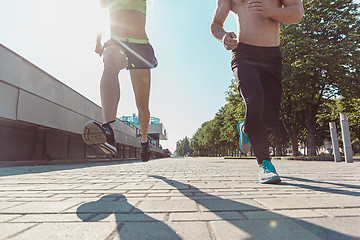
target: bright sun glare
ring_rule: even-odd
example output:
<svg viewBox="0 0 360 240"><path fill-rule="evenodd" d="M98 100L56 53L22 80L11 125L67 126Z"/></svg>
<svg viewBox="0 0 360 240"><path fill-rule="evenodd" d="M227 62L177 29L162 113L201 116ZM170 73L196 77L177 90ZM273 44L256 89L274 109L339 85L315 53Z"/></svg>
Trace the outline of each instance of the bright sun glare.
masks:
<svg viewBox="0 0 360 240"><path fill-rule="evenodd" d="M99 1L79 0L64 0L60 1L56 0L37 0L38 4L33 4L34 9L33 10L34 24L41 26L40 31L47 31L49 35L58 38L71 38L81 36L81 38L88 37L96 38L96 34L101 30L105 24L103 15L100 6Z"/></svg>

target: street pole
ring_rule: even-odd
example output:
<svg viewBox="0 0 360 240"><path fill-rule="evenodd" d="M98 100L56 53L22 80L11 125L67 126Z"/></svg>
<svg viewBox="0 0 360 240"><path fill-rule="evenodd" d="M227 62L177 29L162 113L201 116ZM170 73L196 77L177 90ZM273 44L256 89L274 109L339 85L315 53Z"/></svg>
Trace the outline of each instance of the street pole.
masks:
<svg viewBox="0 0 360 240"><path fill-rule="evenodd" d="M340 113L340 117L342 132L343 141L344 147L345 161L348 163L353 163L353 156L351 144L349 129L347 114L346 112L342 112L344 113Z"/></svg>
<svg viewBox="0 0 360 240"><path fill-rule="evenodd" d="M341 162L341 158L339 149L338 136L337 137L336 123L334 122L330 122L329 124L330 128L330 132L332 141L332 143L334 158L335 162Z"/></svg>

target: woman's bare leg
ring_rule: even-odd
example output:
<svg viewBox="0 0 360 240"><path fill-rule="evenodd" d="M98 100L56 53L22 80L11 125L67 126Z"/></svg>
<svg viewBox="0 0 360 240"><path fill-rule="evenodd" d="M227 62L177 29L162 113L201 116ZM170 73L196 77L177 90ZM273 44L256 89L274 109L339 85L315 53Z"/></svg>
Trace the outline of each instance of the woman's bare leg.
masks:
<svg viewBox="0 0 360 240"><path fill-rule="evenodd" d="M151 78L150 73L150 69L132 69L130 72L133 87L137 106L139 113L139 121L142 134L141 139L142 143L147 141L147 136L150 118L149 104L150 88Z"/></svg>
<svg viewBox="0 0 360 240"><path fill-rule="evenodd" d="M104 53L104 68L100 86L103 119L105 123L116 120L116 116L118 105L120 98L120 89L118 75L120 70L124 69L127 65L126 54L120 46L112 45L105 48ZM114 128L114 123L112 123L110 127Z"/></svg>

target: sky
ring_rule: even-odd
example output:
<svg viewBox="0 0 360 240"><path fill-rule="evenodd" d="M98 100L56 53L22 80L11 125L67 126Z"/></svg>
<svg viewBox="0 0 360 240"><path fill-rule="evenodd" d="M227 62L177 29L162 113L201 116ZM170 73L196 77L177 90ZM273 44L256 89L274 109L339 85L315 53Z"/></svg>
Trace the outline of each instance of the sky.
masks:
<svg viewBox="0 0 360 240"><path fill-rule="evenodd" d="M148 7L147 25L146 30L159 62L158 68L152 70L152 80L150 102L151 116L160 118L168 133L168 141L161 141L162 148L168 148L173 152L176 146L176 142L186 136L190 138L204 122L212 119L217 111L226 103L225 94L233 77L230 66L231 53L223 48L222 44L215 40L210 34L209 28L216 5L216 0L152 0L153 4ZM101 105L99 87L103 66L102 59L94 52L96 36L99 29L99 0L0 0L0 43L20 55L96 104ZM121 71L119 75L121 90L121 97L117 117L131 115L137 112L134 96L128 71ZM229 15L225 23L225 30L236 32L237 28L233 15Z"/></svg>

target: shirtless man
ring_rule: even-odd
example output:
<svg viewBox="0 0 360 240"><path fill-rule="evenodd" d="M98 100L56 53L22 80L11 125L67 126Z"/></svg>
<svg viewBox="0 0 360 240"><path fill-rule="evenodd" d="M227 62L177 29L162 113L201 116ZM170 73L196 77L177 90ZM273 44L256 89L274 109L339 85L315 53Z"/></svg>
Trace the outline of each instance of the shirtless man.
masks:
<svg viewBox="0 0 360 240"><path fill-rule="evenodd" d="M227 50L232 50L232 59L231 64L237 84L239 92L245 101L246 107L245 123L239 123L238 127L240 135L240 149L246 154L252 146L260 168L259 175L259 181L262 183L279 183L281 180L271 162L269 154L268 139L267 128L272 127L278 119L280 107L282 90L281 84L282 64L282 56L279 46L280 42L279 27L279 23L286 24L295 24L301 22L303 15L303 8L301 0L217 0L217 6L210 29L213 36L222 43ZM231 10L234 15L238 25L238 34L224 31L223 24Z"/></svg>

